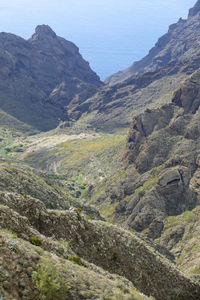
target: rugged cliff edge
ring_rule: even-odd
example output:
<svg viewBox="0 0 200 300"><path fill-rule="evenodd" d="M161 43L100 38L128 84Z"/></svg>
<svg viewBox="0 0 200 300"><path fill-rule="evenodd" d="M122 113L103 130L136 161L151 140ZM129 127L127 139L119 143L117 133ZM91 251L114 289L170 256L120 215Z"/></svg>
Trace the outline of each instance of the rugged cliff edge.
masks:
<svg viewBox="0 0 200 300"><path fill-rule="evenodd" d="M140 232L144 233L151 238L156 238L160 236L164 226L163 222L166 217L179 215L185 211L194 209L200 202L200 196L198 187L199 169L200 146L199 142L200 130L200 112L199 108L200 104L200 69L186 79L180 86L174 94L172 98L172 102L156 109L148 109L143 113L135 117L130 127L126 148L123 156L124 170L118 170L116 174L97 185L89 196L91 203L95 203L101 209L106 205L111 208L108 214L109 220L123 224Z"/></svg>
<svg viewBox="0 0 200 300"><path fill-rule="evenodd" d="M200 16L200 1L198 0L194 7L190 9L187 21L180 18L178 22L170 26L168 32L160 38L153 48L150 50L148 55L138 62L134 62L130 67L124 70L112 75L105 80L105 84L114 85L121 82L130 80L134 78L137 74L143 74L147 72L152 72L157 71L163 66L169 63L173 62L174 64L178 62L179 63L185 64L191 61L191 56L199 57L199 49L198 45L199 41L199 34L194 34L197 33L199 20Z"/></svg>
<svg viewBox="0 0 200 300"><path fill-rule="evenodd" d="M156 110L148 110L143 114L136 117L132 123L127 143L127 147L124 156L124 165L133 164L140 173L145 173L154 168L158 168L157 177L155 181L156 185L135 204L132 214L127 222L138 229L143 229L148 225L154 230L154 222L160 223L166 215L177 215L186 210L190 210L199 204L200 195L195 188L194 182L199 173L199 161L200 149L199 145L200 127L200 110L199 112L200 100L199 94L200 88L200 71L198 70L181 85L180 88L176 91L172 100L172 104L166 105Z"/></svg>

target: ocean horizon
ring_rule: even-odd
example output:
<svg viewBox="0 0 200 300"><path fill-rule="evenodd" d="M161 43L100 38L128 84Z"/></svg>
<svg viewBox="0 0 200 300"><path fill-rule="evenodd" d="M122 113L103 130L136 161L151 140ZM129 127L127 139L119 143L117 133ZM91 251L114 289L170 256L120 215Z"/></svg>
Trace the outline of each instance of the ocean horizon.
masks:
<svg viewBox="0 0 200 300"><path fill-rule="evenodd" d="M0 0L0 31L10 32L21 36L28 39L34 32L34 28L40 24L48 24L57 34L74 43L78 46L83 57L89 62L91 67L100 77L103 80L110 75L120 70L127 68L134 62L144 57L155 44L160 36L167 32L169 25L178 21L180 17L186 18L188 13L188 9L195 4L196 0L170 0L166 2L159 0L127 0L123 1L115 0L88 0L82 1L66 0L68 1L60 0L59 2L43 0L35 0L30 9L28 4L29 0L14 0L10 3Z"/></svg>

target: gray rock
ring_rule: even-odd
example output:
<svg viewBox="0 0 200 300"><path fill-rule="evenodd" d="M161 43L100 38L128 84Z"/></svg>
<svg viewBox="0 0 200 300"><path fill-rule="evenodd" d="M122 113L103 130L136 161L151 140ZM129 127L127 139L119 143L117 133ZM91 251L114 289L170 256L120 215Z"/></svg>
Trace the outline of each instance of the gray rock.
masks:
<svg viewBox="0 0 200 300"><path fill-rule="evenodd" d="M0 109L19 120L32 126L40 130L48 130L54 128L59 125L59 120L67 121L69 118L66 108L76 95L84 90L84 99L92 95L102 83L96 73L92 71L88 63L82 57L77 46L61 37L57 36L49 26L42 25L37 27L33 36L28 40L19 37L8 33L0 33L0 88L1 92ZM78 101L74 106L80 105Z"/></svg>
<svg viewBox="0 0 200 300"><path fill-rule="evenodd" d="M159 177L158 182L160 186L165 187L170 184L176 183L180 181L181 179L180 173L179 173L178 169L168 169L170 170L165 170L161 173Z"/></svg>

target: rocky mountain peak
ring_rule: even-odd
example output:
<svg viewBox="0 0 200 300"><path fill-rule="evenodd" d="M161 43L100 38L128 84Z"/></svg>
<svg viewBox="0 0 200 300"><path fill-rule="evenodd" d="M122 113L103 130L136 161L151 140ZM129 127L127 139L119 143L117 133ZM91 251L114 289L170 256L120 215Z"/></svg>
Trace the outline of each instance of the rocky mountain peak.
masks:
<svg viewBox="0 0 200 300"><path fill-rule="evenodd" d="M35 32L30 39L26 40L9 33L0 33L0 69L1 91L0 108L7 113L20 120L32 126L36 126L42 130L49 129L58 125L60 119L64 121L68 118L66 111L66 107L73 99L75 95L87 90L89 88L90 92L88 96L98 88L102 84L99 78L94 71L92 71L87 61L85 61L81 55L77 46L61 37L57 36L55 32L47 25L41 25L36 27ZM64 82L65 89L59 87ZM50 97L53 91L54 98Z"/></svg>
<svg viewBox="0 0 200 300"><path fill-rule="evenodd" d="M188 17L192 17L196 15L196 14L200 12L200 0L198 0L194 6L194 7L189 10L189 14Z"/></svg>
<svg viewBox="0 0 200 300"><path fill-rule="evenodd" d="M55 33L51 28L50 26L46 25L42 24L44 25L38 25L35 30L35 32L32 37L32 39L42 38L47 37L56 38L56 34Z"/></svg>

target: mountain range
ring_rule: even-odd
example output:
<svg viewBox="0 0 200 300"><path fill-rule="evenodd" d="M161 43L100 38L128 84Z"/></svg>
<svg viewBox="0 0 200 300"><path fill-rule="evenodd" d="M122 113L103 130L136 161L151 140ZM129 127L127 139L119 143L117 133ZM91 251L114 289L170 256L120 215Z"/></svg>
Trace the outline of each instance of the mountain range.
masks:
<svg viewBox="0 0 200 300"><path fill-rule="evenodd" d="M192 7L187 18L170 26L168 31L141 61L135 62L127 69L114 74L103 82L82 57L76 45L60 37L47 25L39 25L30 39L26 40L9 33L0 33L0 263L0 300L52 300L59 299L146 300L200 300L200 248L199 239L200 217L200 38L200 0Z"/></svg>

